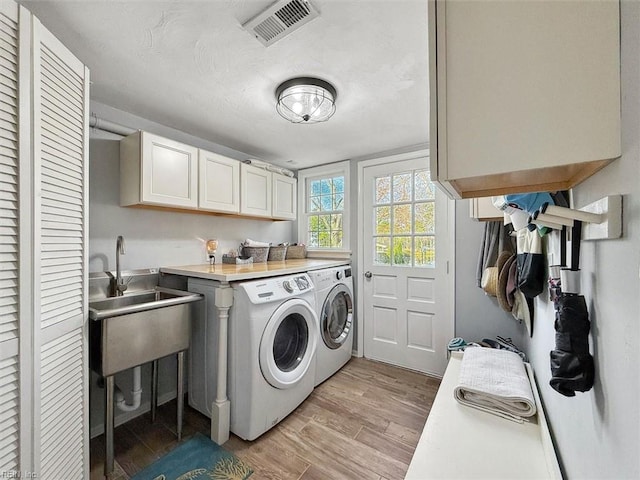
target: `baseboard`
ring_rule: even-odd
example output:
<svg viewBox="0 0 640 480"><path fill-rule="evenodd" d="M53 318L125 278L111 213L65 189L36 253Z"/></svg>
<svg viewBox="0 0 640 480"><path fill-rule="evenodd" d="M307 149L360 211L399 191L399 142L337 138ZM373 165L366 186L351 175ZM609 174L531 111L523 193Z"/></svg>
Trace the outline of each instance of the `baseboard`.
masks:
<svg viewBox="0 0 640 480"><path fill-rule="evenodd" d="M115 406L115 411L116 415L114 421L115 428L129 421L150 411L151 409L151 403L150 400L141 404L139 408L134 411L128 412L119 411ZM177 391L171 391L158 396L158 405L161 405L170 401L177 397ZM90 439L98 436L104 434L104 424L102 422L90 429Z"/></svg>

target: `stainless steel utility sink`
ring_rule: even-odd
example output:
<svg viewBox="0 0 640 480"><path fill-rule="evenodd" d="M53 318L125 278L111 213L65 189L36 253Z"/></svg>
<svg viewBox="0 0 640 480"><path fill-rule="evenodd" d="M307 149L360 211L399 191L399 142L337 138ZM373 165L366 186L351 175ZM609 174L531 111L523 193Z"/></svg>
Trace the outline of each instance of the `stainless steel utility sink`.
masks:
<svg viewBox="0 0 640 480"><path fill-rule="evenodd" d="M185 350L189 347L189 334L190 304L202 299L201 295L183 291L159 287L155 289L127 295L96 300L89 303L91 349L90 364L93 370L105 377L159 358Z"/></svg>

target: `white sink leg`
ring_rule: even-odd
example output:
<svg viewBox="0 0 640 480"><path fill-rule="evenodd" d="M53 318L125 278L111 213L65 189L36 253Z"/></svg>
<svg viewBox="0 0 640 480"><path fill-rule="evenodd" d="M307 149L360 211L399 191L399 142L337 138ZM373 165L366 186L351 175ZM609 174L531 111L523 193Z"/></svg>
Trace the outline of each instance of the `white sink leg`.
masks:
<svg viewBox="0 0 640 480"><path fill-rule="evenodd" d="M216 398L212 405L211 428L211 439L218 444L221 445L229 439L230 415L230 404L227 394L227 362L228 328L229 310L233 303L233 290L228 283L221 283L215 290L215 303L219 323L218 366L216 392Z"/></svg>

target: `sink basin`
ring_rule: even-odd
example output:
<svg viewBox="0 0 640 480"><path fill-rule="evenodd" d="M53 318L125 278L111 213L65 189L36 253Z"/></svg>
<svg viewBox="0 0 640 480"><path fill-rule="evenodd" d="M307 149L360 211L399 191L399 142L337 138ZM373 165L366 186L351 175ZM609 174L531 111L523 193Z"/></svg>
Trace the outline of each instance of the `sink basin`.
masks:
<svg viewBox="0 0 640 480"><path fill-rule="evenodd" d="M189 347L189 338L191 311L191 304L202 299L201 295L178 290L156 287L155 289L118 297L113 297L89 302L90 332L90 367L102 376L109 376L121 371L185 350Z"/></svg>
<svg viewBox="0 0 640 480"><path fill-rule="evenodd" d="M145 291L135 294L108 298L89 302L89 316L91 320L96 320L150 310L169 306L197 301L201 299L201 295L183 291L159 287L157 287L153 290Z"/></svg>

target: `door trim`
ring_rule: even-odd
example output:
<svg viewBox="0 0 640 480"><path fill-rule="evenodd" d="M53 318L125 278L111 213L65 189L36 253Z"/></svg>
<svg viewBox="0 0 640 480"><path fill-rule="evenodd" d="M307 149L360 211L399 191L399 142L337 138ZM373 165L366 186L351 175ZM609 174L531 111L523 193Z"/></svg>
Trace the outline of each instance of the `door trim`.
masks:
<svg viewBox="0 0 640 480"><path fill-rule="evenodd" d="M364 239L364 221L365 215L362 194L364 190L364 169L374 166L419 158L430 158L428 148L405 153L381 157L358 162L358 188L357 229L359 242ZM356 314L357 322L357 348L354 353L358 357L362 357L364 353L364 290L363 286L364 270L364 249L359 248L357 256L358 276L356 288L357 304ZM447 307L448 315L452 332L455 336L455 299L456 295L455 288L455 242L454 247L450 249L447 270L448 274L446 280L451 295ZM448 199L448 211L449 215L448 222L448 236L455 241L455 219L456 201ZM437 188L442 188L434 182Z"/></svg>

